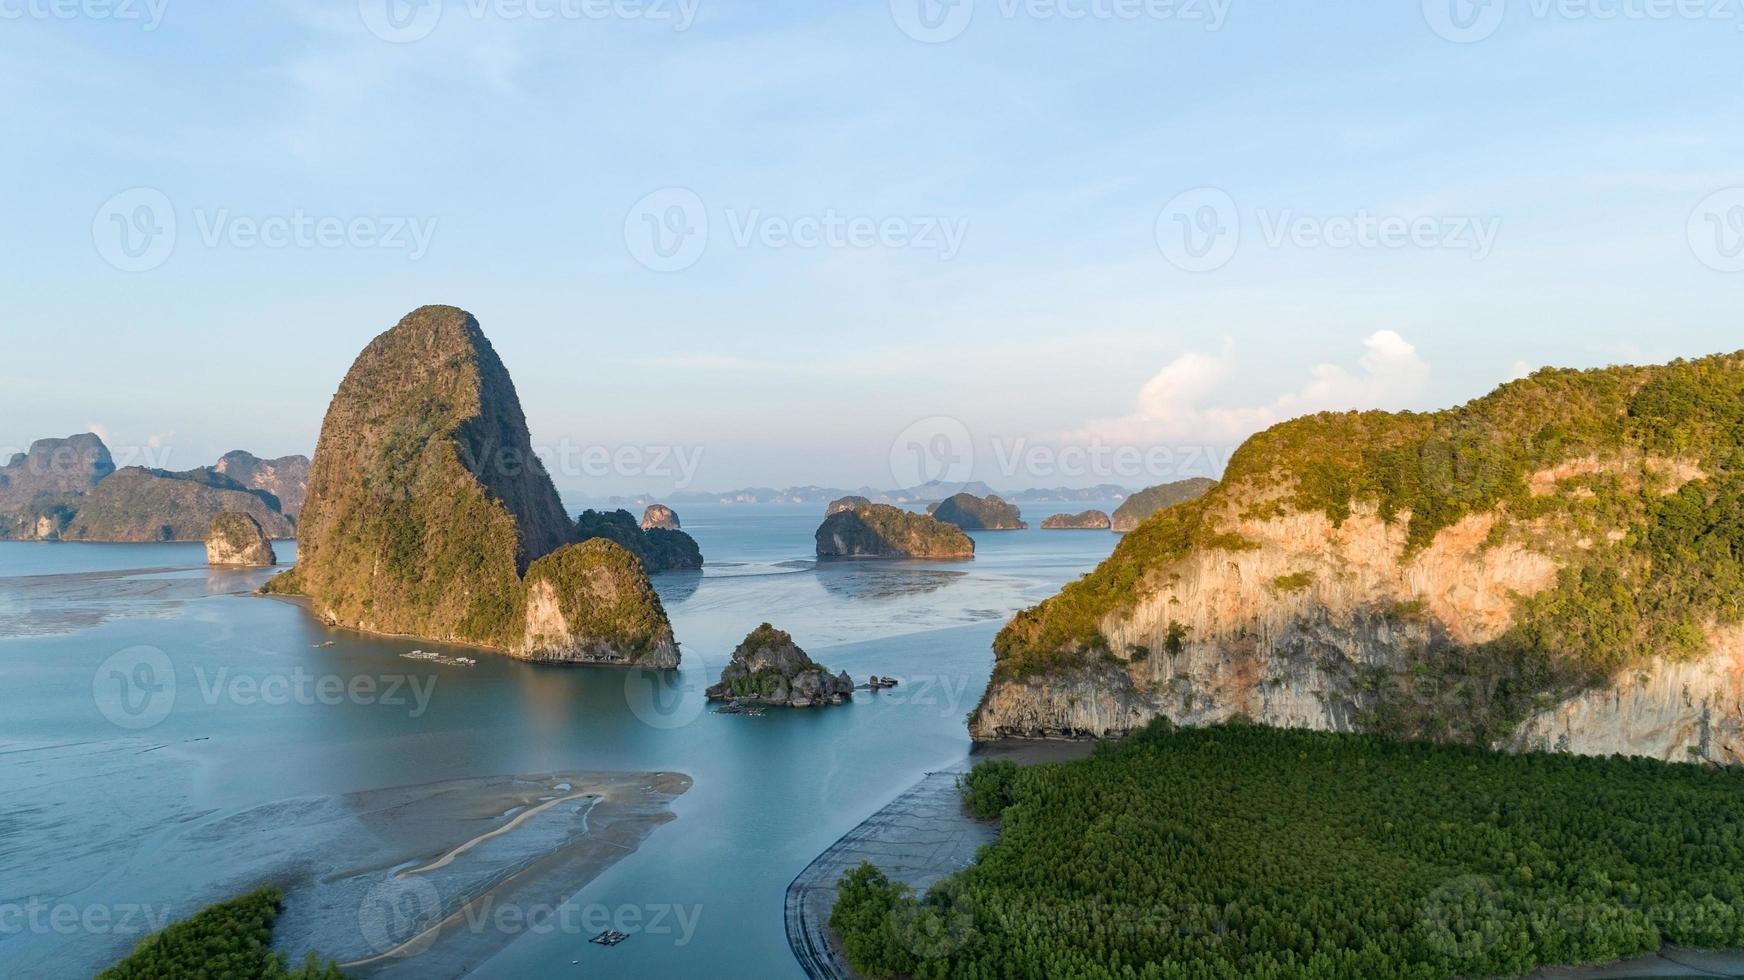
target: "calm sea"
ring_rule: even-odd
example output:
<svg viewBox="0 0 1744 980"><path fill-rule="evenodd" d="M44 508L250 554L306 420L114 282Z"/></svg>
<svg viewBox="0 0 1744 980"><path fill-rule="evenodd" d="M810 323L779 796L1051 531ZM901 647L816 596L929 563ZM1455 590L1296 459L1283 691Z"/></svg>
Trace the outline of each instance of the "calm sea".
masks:
<svg viewBox="0 0 1744 980"><path fill-rule="evenodd" d="M488 654L327 630L294 604L248 596L265 572L208 572L200 545L0 544L0 963L8 975L87 976L129 949L152 914L179 916L253 886L298 874L295 832L235 819L239 813L294 812L337 794L497 774L607 769L680 771L695 783L675 804L677 819L571 897L575 906L618 916L636 935L613 949L586 944L591 932L527 927L473 975L798 977L781 919L784 887L812 857L927 771L961 760L969 746L963 723L991 669L990 641L1005 618L1093 567L1117 542L1110 532L978 532L976 560L950 563L814 562L812 541L821 506L682 507L680 517L706 553L705 572L655 577L685 656L677 676L602 668L539 667ZM787 631L821 663L854 675L897 674L903 686L829 710L771 710L763 718L711 715L701 697L743 635L766 620ZM433 665L403 658L414 646L477 659L476 667ZM1026 505L1032 527L1048 514L1092 505Z"/></svg>

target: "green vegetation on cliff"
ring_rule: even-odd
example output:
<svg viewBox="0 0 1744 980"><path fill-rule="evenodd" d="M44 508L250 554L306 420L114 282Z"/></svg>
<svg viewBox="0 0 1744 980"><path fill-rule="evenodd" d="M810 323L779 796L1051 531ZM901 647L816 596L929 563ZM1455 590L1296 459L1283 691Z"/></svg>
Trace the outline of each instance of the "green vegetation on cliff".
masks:
<svg viewBox="0 0 1744 980"><path fill-rule="evenodd" d="M114 966L98 974L98 980L289 980L340 980L343 976L335 963L321 964L312 952L301 967L288 969L283 955L271 949L273 926L282 909L282 895L277 888L268 887L213 905L142 940L128 956Z"/></svg>
<svg viewBox="0 0 1744 980"><path fill-rule="evenodd" d="M1132 494L1117 507L1111 519L1113 530L1123 532L1129 530L1158 511L1202 496L1216 486L1216 481L1205 478L1189 478L1146 488Z"/></svg>
<svg viewBox="0 0 1744 980"><path fill-rule="evenodd" d="M578 517L576 539L582 541L597 538L611 540L635 554L650 572L701 569L703 562L702 554L694 539L687 533L677 528L655 527L644 529L634 516L624 509L600 512L589 508Z"/></svg>
<svg viewBox="0 0 1744 980"><path fill-rule="evenodd" d="M1704 948L1744 946L1744 773L1638 760L1535 754L1513 756L1460 747L1245 725L1176 730L1161 719L1123 743L1101 747L1089 760L1022 768L987 763L966 779L966 798L979 812L1001 811L1002 834L970 867L918 897L867 865L846 875L831 922L852 965L866 977L1198 980L1374 977L1441 978L1522 974L1544 964L1600 962L1656 950L1665 943Z"/></svg>
<svg viewBox="0 0 1744 980"><path fill-rule="evenodd" d="M1026 529L1028 525L1022 520L1020 509L995 495L981 497L966 492L956 494L928 508L928 513L936 519L966 530L1013 530Z"/></svg>
<svg viewBox="0 0 1744 980"><path fill-rule="evenodd" d="M1372 506L1384 521L1405 523L1407 558L1468 514L1496 514L1491 543L1512 538L1546 553L1562 567L1555 587L1520 602L1508 633L1467 656L1476 670L1504 664L1517 689L1492 721L1501 724L1528 708L1536 692L1585 686L1652 657L1684 658L1704 651L1706 626L1738 623L1743 612L1735 597L1744 589L1744 473L1737 464L1744 449L1744 355L1733 354L1657 366L1575 370L1545 369L1465 405L1435 413L1324 413L1285 422L1250 438L1233 456L1223 482L1201 499L1162 510L1131 532L1102 567L1011 622L996 641L1000 673L1011 676L1107 650L1098 623L1134 605L1159 586L1163 567L1197 549L1241 548L1225 529L1230 513L1262 518L1315 510L1342 524L1358 505Z"/></svg>
<svg viewBox="0 0 1744 980"><path fill-rule="evenodd" d="M965 558L974 555L974 541L959 528L928 516L881 504L866 504L829 514L815 533L817 554L822 557Z"/></svg>
<svg viewBox="0 0 1744 980"><path fill-rule="evenodd" d="M576 532L531 444L521 405L507 370L471 315L454 307L428 306L414 311L370 343L352 365L329 407L311 469L299 530L299 559L295 569L269 582L269 591L308 596L317 614L341 626L519 651L526 641L528 593L521 576L533 563L575 540ZM619 654L658 645L671 635L639 561L625 554L626 568L611 560L606 571L619 603L637 605L633 610L613 608L602 622L608 635L552 638L552 647L595 648L607 640L629 644ZM567 567L574 554L545 569L551 584L584 584L586 579L554 574ZM623 632L633 624L651 628L645 635ZM604 560L598 551L576 552ZM571 624L592 623L580 615Z"/></svg>
<svg viewBox="0 0 1744 980"><path fill-rule="evenodd" d="M534 562L526 574L525 585L532 592L545 582L551 587L571 637L580 637L621 654L631 662L643 660L672 645L672 633L665 611L639 560L625 548L598 537L564 547ZM547 637L545 643L560 644L568 637Z"/></svg>

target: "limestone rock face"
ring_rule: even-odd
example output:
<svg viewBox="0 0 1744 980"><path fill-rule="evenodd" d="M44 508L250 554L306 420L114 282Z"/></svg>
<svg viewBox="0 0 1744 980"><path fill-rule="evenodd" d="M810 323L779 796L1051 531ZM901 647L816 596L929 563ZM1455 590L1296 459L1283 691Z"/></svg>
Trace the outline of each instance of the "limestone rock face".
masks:
<svg viewBox="0 0 1744 980"><path fill-rule="evenodd" d="M205 544L208 564L216 566L272 566L278 563L271 543L259 522L249 514L237 511L224 511L214 519L206 535Z"/></svg>
<svg viewBox="0 0 1744 980"><path fill-rule="evenodd" d="M1096 530L1108 530L1111 526L1111 520L1108 514L1100 510L1091 509L1075 515L1058 514L1052 515L1044 519L1041 525L1041 529Z"/></svg>
<svg viewBox="0 0 1744 980"><path fill-rule="evenodd" d="M246 513L262 526L269 538L289 538L295 535L295 526L277 507L273 498L203 469L177 473L128 466L112 473L86 494L64 498L68 514L60 536L66 540L115 542L202 541L215 518L226 510Z"/></svg>
<svg viewBox="0 0 1744 980"><path fill-rule="evenodd" d="M1216 486L1216 481L1203 478L1193 478L1150 487L1132 494L1117 507L1111 519L1112 531L1123 532L1131 530L1143 520L1163 508L1198 498Z"/></svg>
<svg viewBox="0 0 1744 980"><path fill-rule="evenodd" d="M941 558L971 558L974 553L974 543L962 530L928 516L905 511L889 505L869 504L828 515L815 534L818 557Z"/></svg>
<svg viewBox="0 0 1744 980"><path fill-rule="evenodd" d="M17 454L5 465L0 467L0 510L9 511L21 510L41 497L88 492L116 470L110 452L99 437L90 432L59 439L43 439L33 442L26 453Z"/></svg>
<svg viewBox="0 0 1744 980"><path fill-rule="evenodd" d="M462 642L547 660L640 661L671 645L670 628L638 562L613 562L597 548L570 554L533 577L532 566L575 540L575 530L531 444L521 405L507 370L471 315L448 305L417 309L369 344L352 365L328 409L313 462L298 532L299 562L267 585L268 591L308 596L315 613L331 624L367 631ZM587 596L611 596L601 619L581 613L575 603Z"/></svg>
<svg viewBox="0 0 1744 980"><path fill-rule="evenodd" d="M1444 413L1329 413L1292 421L1254 437L1233 456L1225 481L1201 496L1160 510L1131 529L1104 565L1010 622L997 639L994 677L969 723L973 738L1122 736L1160 715L1189 726L1246 718L1263 724L1337 731L1371 731L1500 747L1744 765L1744 624L1725 599L1737 567L1727 544L1744 484L1723 469L1740 434L1734 395L1744 396L1744 353L1655 367L1543 372Z"/></svg>
<svg viewBox="0 0 1744 980"><path fill-rule="evenodd" d="M215 472L227 476L245 486L271 494L279 500L282 512L293 519L300 513L306 496L311 461L306 456L294 455L270 459L261 459L246 451L236 450L223 455L213 467Z"/></svg>
<svg viewBox="0 0 1744 980"><path fill-rule="evenodd" d="M967 493L958 493L929 508L929 513L936 519L966 530L1014 530L1025 529L1029 526L1022 520L1020 510L996 495L980 497Z"/></svg>
<svg viewBox="0 0 1744 980"><path fill-rule="evenodd" d="M825 517L846 511L850 511L860 507L869 505L873 502L868 497L857 495L848 495L832 501L828 506Z"/></svg>
<svg viewBox="0 0 1744 980"><path fill-rule="evenodd" d="M644 530L660 529L671 530L681 530L681 524L678 516L674 510L664 504L654 504L645 508L640 527Z"/></svg>
<svg viewBox="0 0 1744 980"><path fill-rule="evenodd" d="M749 634L734 652L718 683L707 690L705 695L712 700L735 700L802 707L841 703L852 696L854 684L845 672L835 675L816 663L794 643L790 635L765 623Z"/></svg>
<svg viewBox="0 0 1744 980"><path fill-rule="evenodd" d="M526 575L526 615L522 639L509 651L520 658L545 662L608 664L671 670L679 665L679 652L661 604L638 560L624 548L604 539L597 538L566 546L536 561Z"/></svg>

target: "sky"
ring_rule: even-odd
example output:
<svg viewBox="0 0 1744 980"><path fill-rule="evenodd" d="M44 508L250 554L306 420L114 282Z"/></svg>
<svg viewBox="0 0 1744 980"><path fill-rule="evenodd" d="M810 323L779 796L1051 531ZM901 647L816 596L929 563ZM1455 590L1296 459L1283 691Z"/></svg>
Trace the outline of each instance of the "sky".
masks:
<svg viewBox="0 0 1744 980"><path fill-rule="evenodd" d="M1537 367L1651 362L1741 348L1744 283L1744 5L1732 0L1428 0L1381 4L1262 4L1231 0L360 0L230 3L210 0L0 0L0 140L0 289L0 452L75 431L98 430L123 461L188 469L237 447L265 456L313 452L326 403L359 349L419 304L448 302L473 312L513 375L536 443L566 493L598 495L799 484L899 486L929 478L982 479L998 488L1148 484L1217 470L1246 434L1305 411L1453 406Z"/></svg>

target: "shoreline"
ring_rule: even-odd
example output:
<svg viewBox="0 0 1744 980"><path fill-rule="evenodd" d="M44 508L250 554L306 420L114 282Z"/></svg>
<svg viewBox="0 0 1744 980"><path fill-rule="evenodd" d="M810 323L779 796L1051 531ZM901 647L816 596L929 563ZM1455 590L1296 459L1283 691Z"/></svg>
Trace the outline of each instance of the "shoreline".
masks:
<svg viewBox="0 0 1744 980"><path fill-rule="evenodd" d="M940 879L969 865L982 845L993 842L997 835L996 824L971 817L962 807L957 781L977 763L1003 757L1025 765L1068 760L1088 755L1094 745L1092 741L1045 742L1023 740L974 743L963 759L928 773L850 829L806 865L789 884L784 895L784 916L789 948L810 980L852 980L857 976L841 954L828 922L841 875L869 859L893 881L902 881L922 893Z"/></svg>

